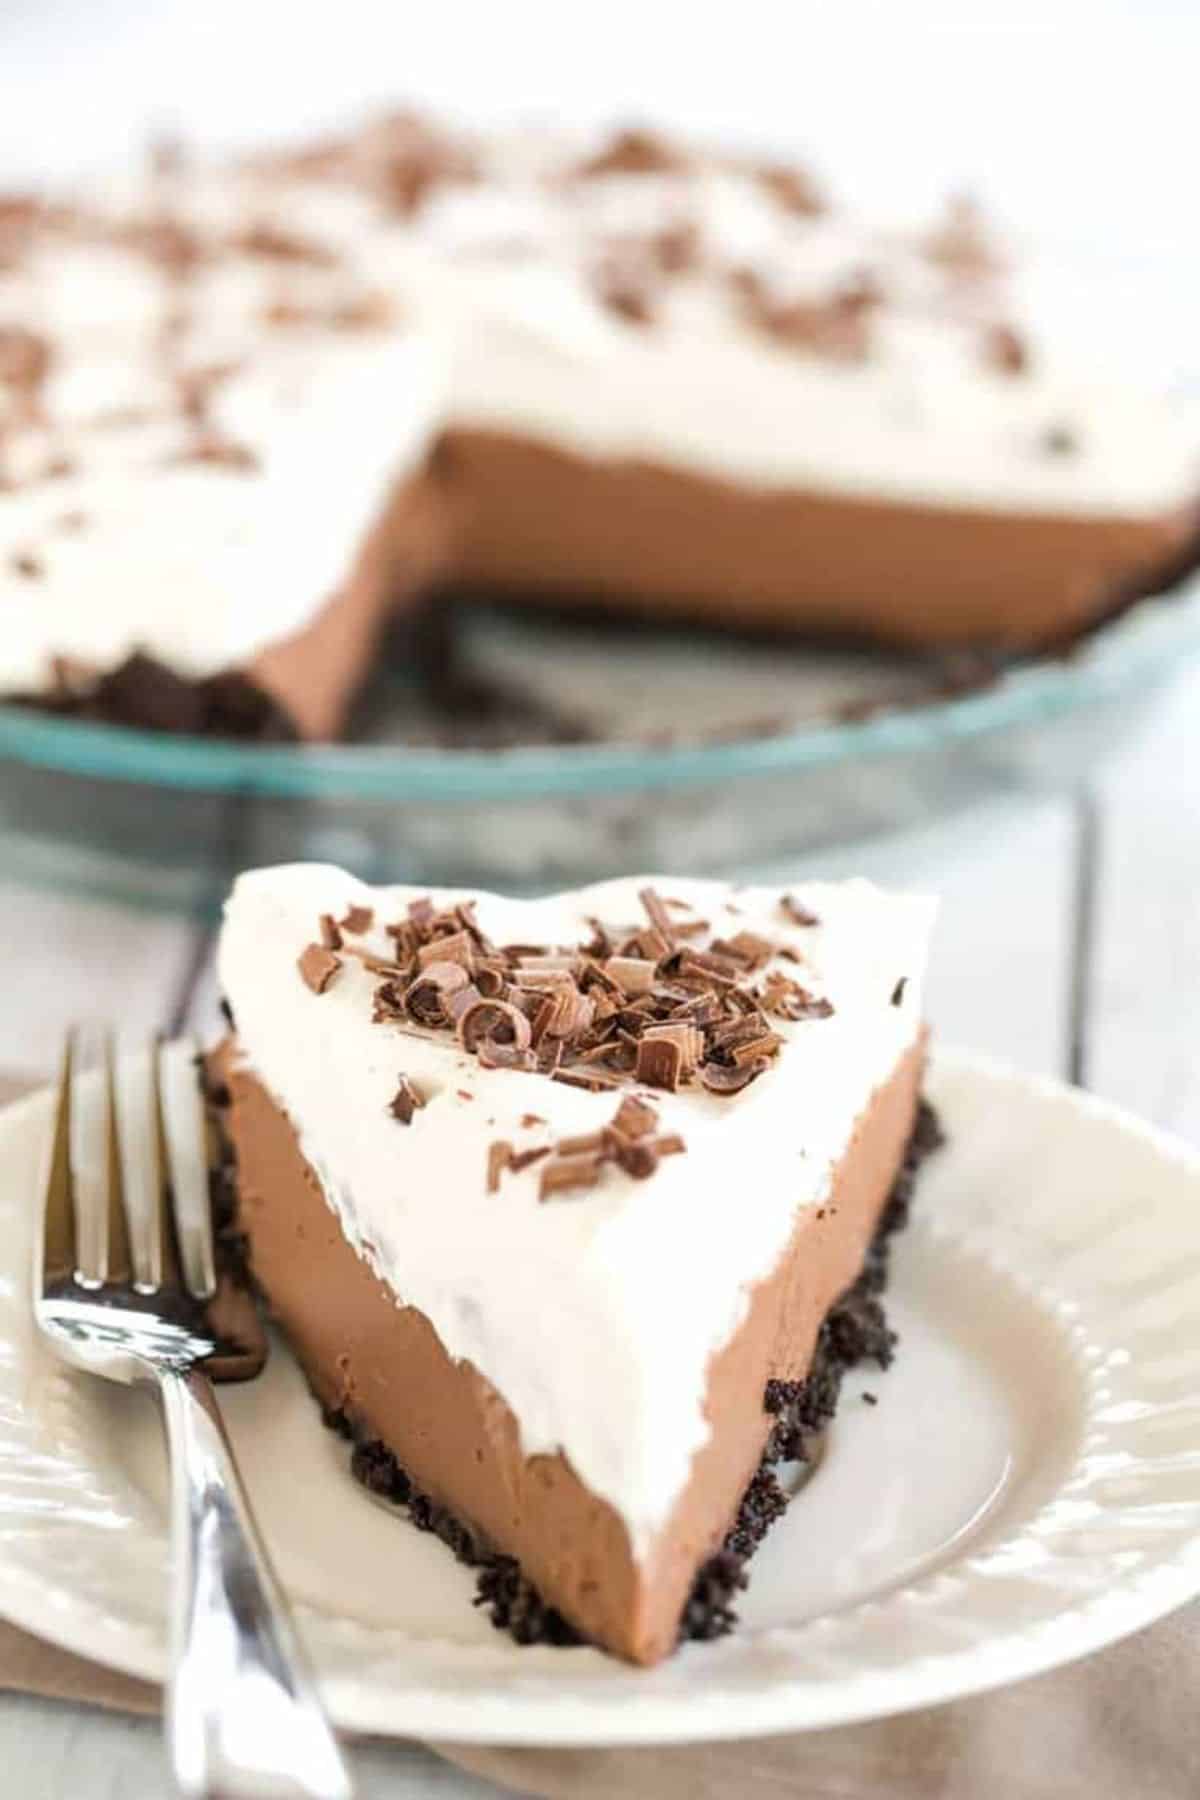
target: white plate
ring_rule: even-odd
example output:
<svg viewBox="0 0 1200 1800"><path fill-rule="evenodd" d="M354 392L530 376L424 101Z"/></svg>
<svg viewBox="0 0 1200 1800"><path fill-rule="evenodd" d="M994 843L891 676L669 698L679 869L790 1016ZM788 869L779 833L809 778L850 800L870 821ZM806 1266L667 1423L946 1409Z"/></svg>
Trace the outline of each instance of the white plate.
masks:
<svg viewBox="0 0 1200 1800"><path fill-rule="evenodd" d="M892 1713L998 1685L1080 1656L1148 1622L1200 1589L1200 1158L1098 1102L957 1054L938 1054L930 1087L952 1141L922 1174L915 1219L897 1245L891 1305L902 1343L894 1368L850 1381L820 1469L756 1558L740 1631L717 1645L691 1645L656 1671L636 1671L590 1650L517 1649L471 1608L472 1578L442 1546L372 1500L349 1478L345 1447L322 1428L295 1367L281 1350L259 1383L226 1392L226 1410L255 1503L300 1615L334 1715L346 1728L491 1743L653 1743L812 1728ZM49 1114L45 1095L0 1114L0 1613L45 1637L138 1676L164 1672L164 1474L155 1410L148 1399L59 1368L33 1337L25 1293L35 1174Z"/></svg>

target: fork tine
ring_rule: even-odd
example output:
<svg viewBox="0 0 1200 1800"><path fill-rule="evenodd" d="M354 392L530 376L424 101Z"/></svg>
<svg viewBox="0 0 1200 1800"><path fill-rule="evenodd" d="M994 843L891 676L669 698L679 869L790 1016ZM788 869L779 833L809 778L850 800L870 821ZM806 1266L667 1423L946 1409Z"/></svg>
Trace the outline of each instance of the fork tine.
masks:
<svg viewBox="0 0 1200 1800"><path fill-rule="evenodd" d="M182 1284L180 1249L170 1191L170 1176L161 1083L159 1042L155 1039L147 1051L147 1073L151 1088L155 1157L149 1223L149 1290L180 1288Z"/></svg>
<svg viewBox="0 0 1200 1800"><path fill-rule="evenodd" d="M75 1270L75 1224L70 1165L70 1136L72 1043L69 1033L64 1042L53 1130L46 1166L44 1203L41 1236L41 1283L43 1292L54 1282L72 1278Z"/></svg>
<svg viewBox="0 0 1200 1800"><path fill-rule="evenodd" d="M160 1212L164 1199L164 1177L156 1073L156 1045L141 1038L136 1041L118 1041L114 1067L114 1093L123 1188L132 1244L134 1282L142 1292L154 1292L163 1285L164 1277ZM173 1255L174 1246L168 1233L168 1247ZM171 1270L177 1275L177 1264L172 1261Z"/></svg>
<svg viewBox="0 0 1200 1800"><path fill-rule="evenodd" d="M129 1271L128 1239L125 1227L114 1126L110 1050L108 1032L94 1025L77 1026L72 1033L71 1088L68 1134L71 1182L75 1213L77 1277L84 1286L99 1286L107 1279L127 1278Z"/></svg>
<svg viewBox="0 0 1200 1800"><path fill-rule="evenodd" d="M176 1230L186 1284L196 1298L209 1298L216 1290L216 1277L210 1206L207 1125L197 1072L198 1047L192 1038L179 1038L160 1044L158 1061L159 1089Z"/></svg>

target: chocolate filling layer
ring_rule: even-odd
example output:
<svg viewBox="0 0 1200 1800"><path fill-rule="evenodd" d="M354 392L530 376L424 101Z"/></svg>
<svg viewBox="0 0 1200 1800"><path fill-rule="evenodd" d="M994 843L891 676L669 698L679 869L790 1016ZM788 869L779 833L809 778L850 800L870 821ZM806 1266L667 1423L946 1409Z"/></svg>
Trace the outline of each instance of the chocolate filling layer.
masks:
<svg viewBox="0 0 1200 1800"><path fill-rule="evenodd" d="M679 1624L679 1641L715 1639L732 1631L737 1624L736 1595L748 1585L748 1563L792 1498L773 1472L778 1463L809 1460L813 1442L836 1415L844 1374L869 1360L886 1370L893 1357L897 1337L887 1323L882 1296L888 1282L891 1236L907 1223L919 1166L944 1141L934 1110L922 1101L896 1178L860 1275L829 1311L821 1327L808 1375L802 1381L768 1381L763 1410L776 1419L758 1468L743 1495L735 1519L720 1548L697 1572ZM407 1510L412 1524L439 1537L462 1563L477 1570L475 1604L485 1608L493 1624L520 1644L574 1645L586 1640L538 1591L514 1557L488 1551L452 1512L423 1493L380 1439L359 1433L345 1409L322 1410L326 1424L354 1443L351 1472L369 1491Z"/></svg>
<svg viewBox="0 0 1200 1800"><path fill-rule="evenodd" d="M814 1354L822 1343L851 1344L850 1326L827 1320L830 1309L872 1263L870 1248L905 1158L916 1115L924 1045L916 1044L865 1105L822 1207L800 1209L791 1239L772 1271L749 1292L743 1322L709 1363L704 1408L710 1431L668 1518L637 1555L621 1515L585 1485L561 1453L525 1455L518 1421L502 1396L473 1365L450 1359L424 1313L403 1303L349 1244L285 1116L229 1043L216 1062L233 1102L225 1116L236 1151L240 1226L247 1234L253 1271L324 1409L344 1417L358 1443L380 1442L433 1505L468 1530L474 1545L515 1558L537 1591L585 1637L636 1662L651 1663L671 1651L699 1569L725 1554L741 1502L763 1458L793 1453L833 1384L824 1356L810 1388ZM501 1616L528 1619L531 1605L511 1568L488 1579ZM387 1484L389 1466L374 1457L378 1478ZM854 1306L873 1296L872 1276ZM770 1487L755 1488L760 1512Z"/></svg>
<svg viewBox="0 0 1200 1800"><path fill-rule="evenodd" d="M1092 629L1148 593L1165 591L1194 568L1200 547L1195 506L1147 518L1021 515L751 487L657 464L584 458L518 435L454 429L441 439L426 471L400 484L362 546L347 546L348 574L338 592L297 633L262 650L245 669L192 680L139 653L111 671L73 672L65 662L57 688L17 699L52 711L170 732L252 740L344 737L390 619L439 614L448 590L463 600L497 598L519 605L654 621L675 619L727 630L897 646L932 656L928 701L989 683L1022 654L1068 652ZM569 693L552 707L452 668L447 636L417 631L401 654L422 685L437 740L453 745L575 741L590 734L571 714Z"/></svg>

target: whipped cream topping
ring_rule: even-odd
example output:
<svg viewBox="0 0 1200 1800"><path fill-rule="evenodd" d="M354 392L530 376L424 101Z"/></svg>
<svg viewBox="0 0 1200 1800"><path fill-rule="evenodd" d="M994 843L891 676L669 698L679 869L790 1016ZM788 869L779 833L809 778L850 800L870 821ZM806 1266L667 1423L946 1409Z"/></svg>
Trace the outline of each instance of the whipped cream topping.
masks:
<svg viewBox="0 0 1200 1800"><path fill-rule="evenodd" d="M371 889L332 866L292 865L242 875L226 905L219 952L219 980L234 1012L240 1054L288 1117L349 1242L393 1292L428 1317L450 1357L468 1361L493 1384L517 1417L525 1455L562 1451L583 1482L619 1512L641 1557L666 1521L708 1431L703 1411L709 1361L743 1320L751 1287L772 1271L789 1242L799 1209L820 1205L861 1114L920 1032L922 981L934 903L885 893L863 881L803 884L794 895L821 923L800 929L783 915L779 891L670 879L659 886L709 921L718 935L755 930L803 959L777 965L834 1005L832 1017L772 1023L785 1041L773 1065L737 1097L719 1098L691 1086L674 1093L648 1091L665 1133L680 1133L687 1147L640 1182L611 1165L594 1188L539 1201L540 1164L508 1173L488 1192L489 1146L502 1139L519 1151L595 1130L611 1119L618 1094L585 1092L540 1074L487 1068L448 1037L371 1021L375 977L350 955L325 993L313 992L296 968L323 911L340 918L352 904L373 908L374 926L359 942L386 957L391 944L382 927L429 889ZM641 919L637 880L618 880L538 902L433 892L437 906L474 897L480 926L494 941L575 945L591 936L590 917L619 928ZM403 1074L427 1100L407 1127L388 1110Z"/></svg>
<svg viewBox="0 0 1200 1800"><path fill-rule="evenodd" d="M180 352L179 373L229 368L214 387L202 427L179 416L170 368L151 348L158 323L145 281L118 281L109 255L47 258L36 292L54 312L56 353L41 401L45 418L32 429L0 429L0 457L13 487L0 490L0 687L36 689L45 683L57 654L106 669L137 648L149 650L183 673L199 676L250 661L259 649L301 628L336 590L394 483L423 462L438 415L442 377L431 345L409 330L376 333L297 331L254 344L248 296L230 293L225 319L206 313L203 334ZM217 447L212 461L191 452L206 440ZM4 327L4 286L0 279L0 338Z"/></svg>
<svg viewBox="0 0 1200 1800"><path fill-rule="evenodd" d="M534 437L586 457L648 460L731 481L945 507L1100 518L1166 515L1195 498L1200 428L1143 378L1122 381L1108 358L1076 355L1070 330L1050 320L1035 282L980 253L969 218L931 235L887 234L835 213L760 167L635 140L632 159L619 153L580 175L589 146L548 131L458 141L399 117L294 158L133 174L36 216L0 215L0 688L36 685L56 652L107 665L139 645L198 675L239 661L308 620L343 576L387 485L419 464L437 431L463 425ZM250 457L178 462L199 424L180 418L179 379L217 368L203 430ZM16 326L45 337L52 363L34 398L5 374L4 331ZM1017 368L994 351L997 326L1017 335Z"/></svg>

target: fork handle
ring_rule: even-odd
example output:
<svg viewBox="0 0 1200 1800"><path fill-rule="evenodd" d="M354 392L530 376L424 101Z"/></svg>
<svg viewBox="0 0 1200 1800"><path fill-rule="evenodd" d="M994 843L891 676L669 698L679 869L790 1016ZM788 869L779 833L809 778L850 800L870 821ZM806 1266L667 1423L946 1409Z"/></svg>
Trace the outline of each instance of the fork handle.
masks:
<svg viewBox="0 0 1200 1800"><path fill-rule="evenodd" d="M288 1607L259 1536L207 1375L194 1368L157 1368L172 1467L172 1669L166 1704L167 1742L178 1792L190 1800L349 1800L351 1788L343 1760L314 1688Z"/></svg>

